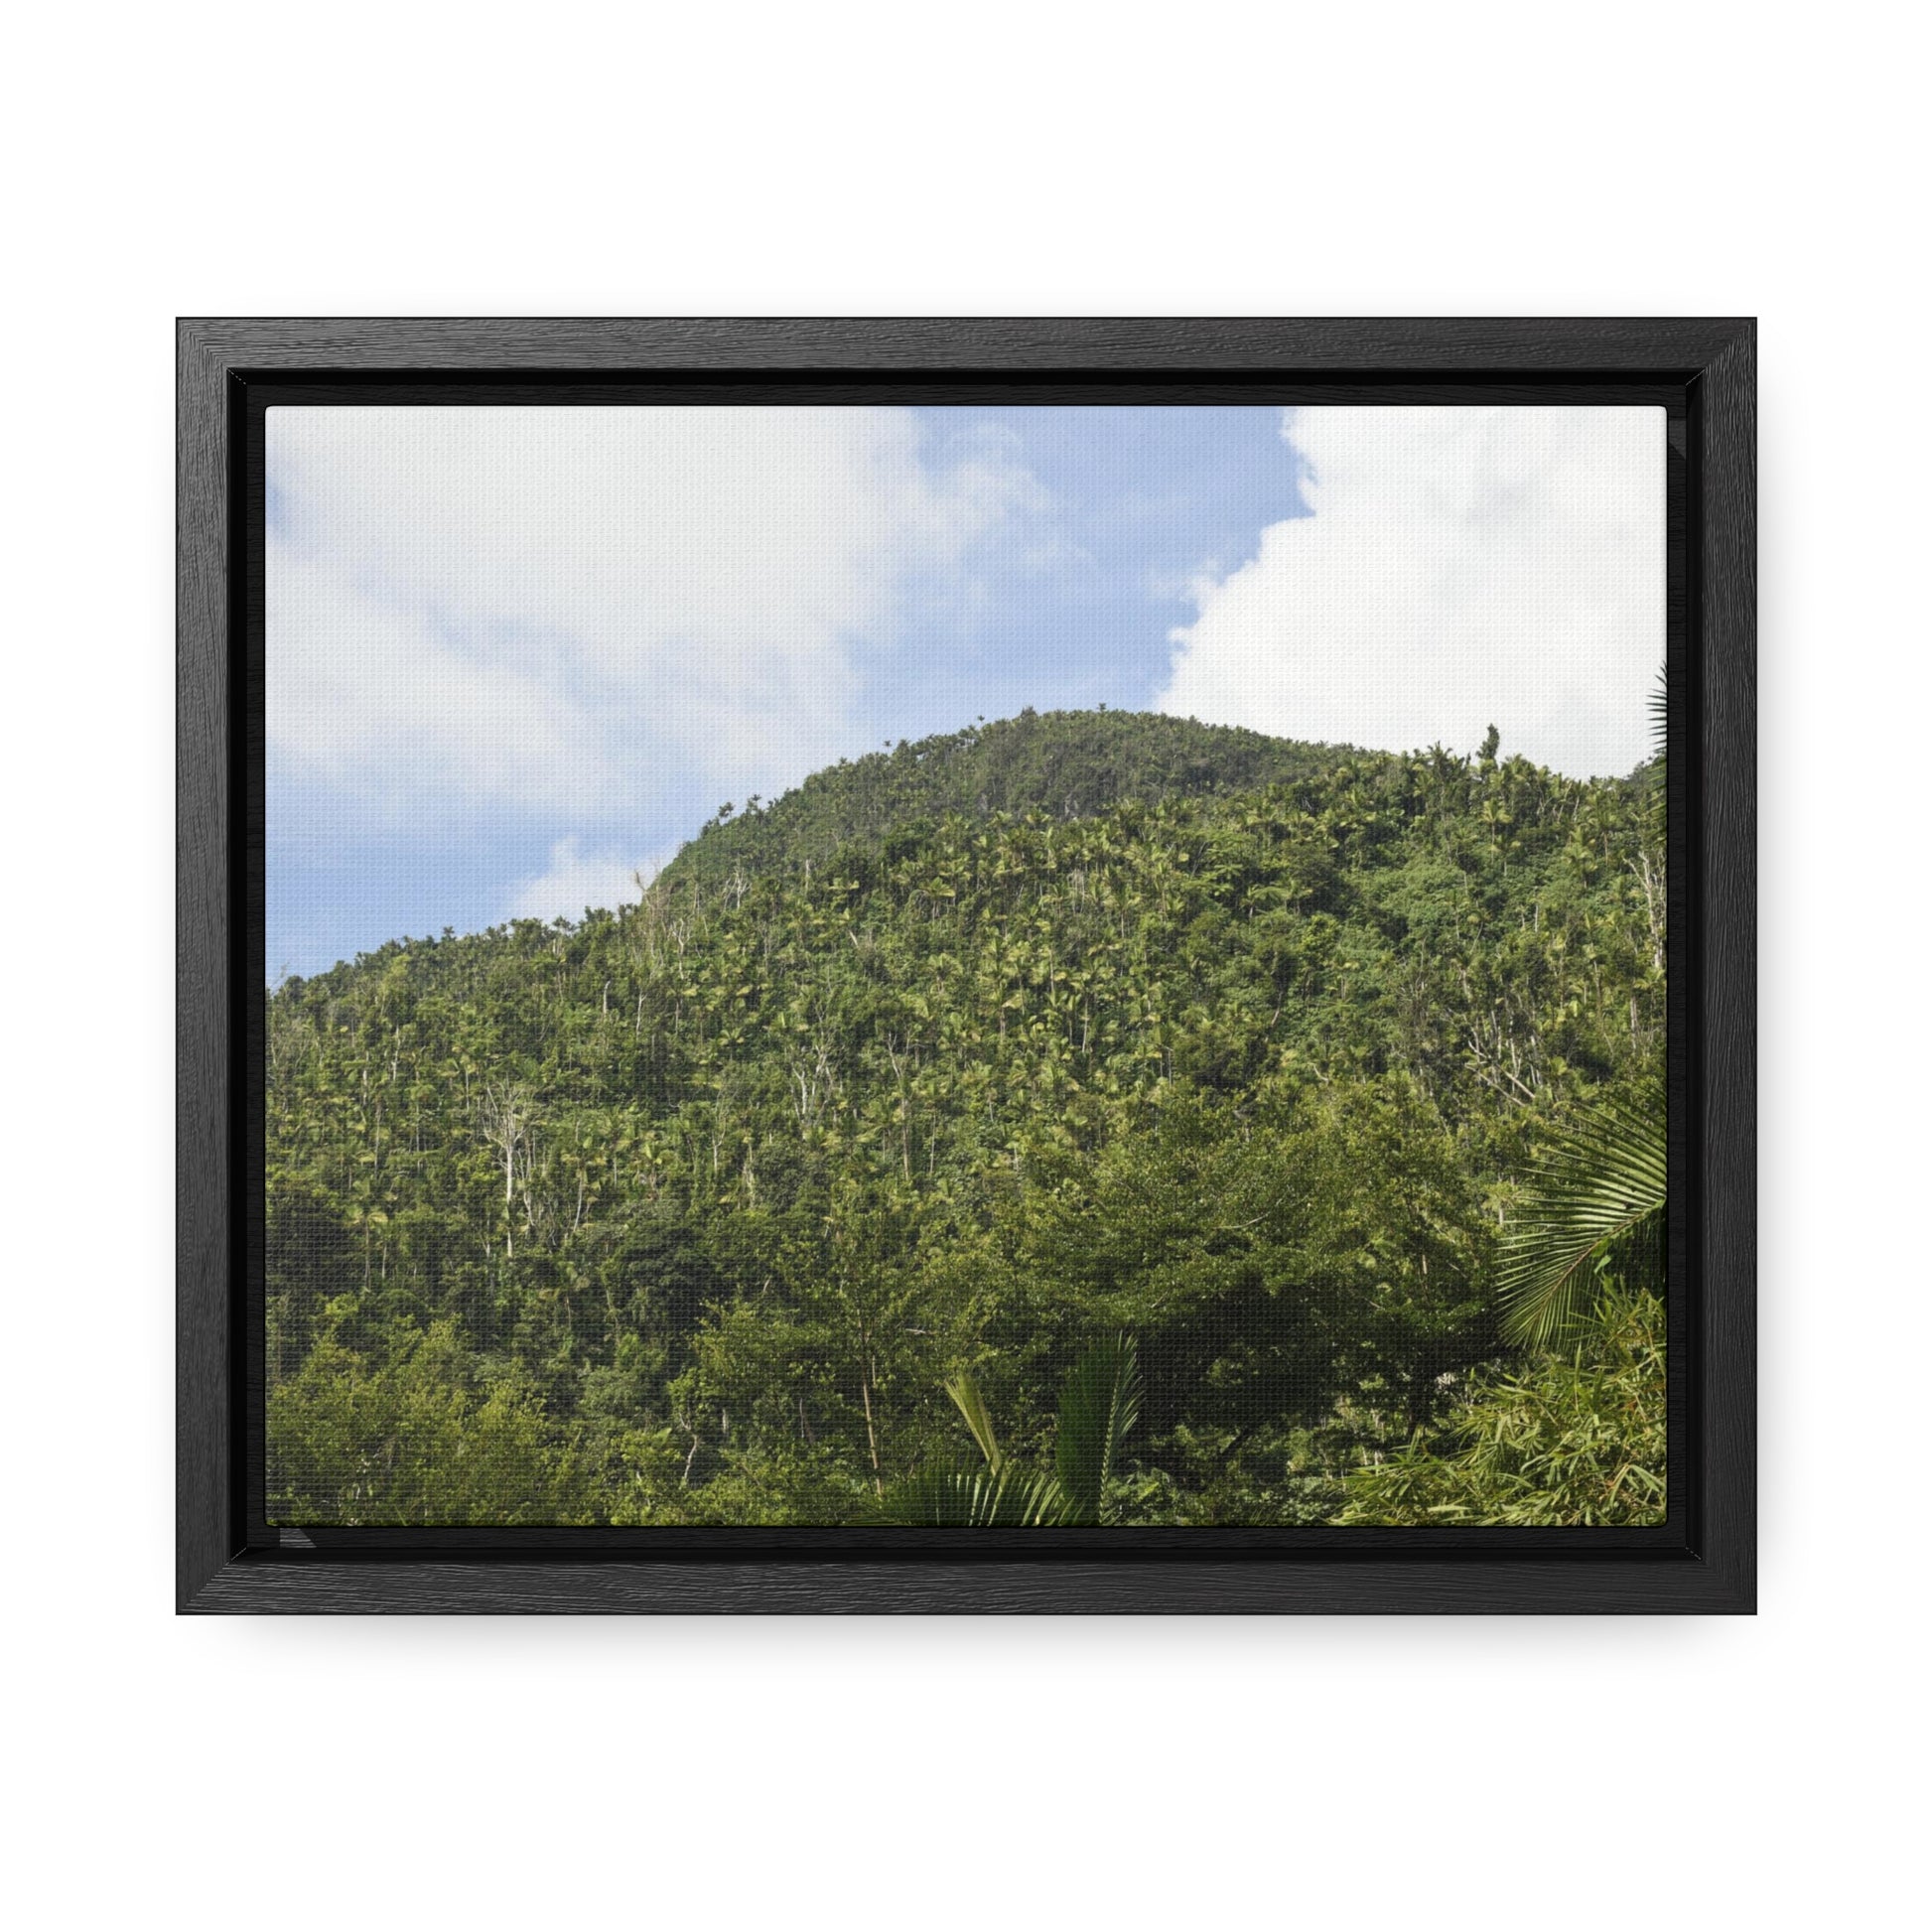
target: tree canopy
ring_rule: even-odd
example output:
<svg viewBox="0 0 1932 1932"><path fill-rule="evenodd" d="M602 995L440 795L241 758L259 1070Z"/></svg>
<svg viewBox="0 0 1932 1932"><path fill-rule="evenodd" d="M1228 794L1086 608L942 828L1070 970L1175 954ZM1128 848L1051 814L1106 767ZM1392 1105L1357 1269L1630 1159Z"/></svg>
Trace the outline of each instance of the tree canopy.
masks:
<svg viewBox="0 0 1932 1932"><path fill-rule="evenodd" d="M1447 1434L1471 1378L1504 1372L1499 1274L1511 1209L1592 1107L1640 1108L1662 1062L1665 947L1661 851L1644 778L1578 782L1512 758L1369 754L1116 712L1011 719L831 768L780 800L723 814L630 905L388 946L272 993L266 1037L270 1512L285 1522L839 1523L875 1520L889 1490L958 1462L967 1438L946 1384L970 1377L1014 1461L1045 1470L1070 1376L1110 1336L1137 1348L1138 1424L1108 1470L1108 1512L1121 1522L1312 1522L1365 1507L1349 1477Z"/></svg>

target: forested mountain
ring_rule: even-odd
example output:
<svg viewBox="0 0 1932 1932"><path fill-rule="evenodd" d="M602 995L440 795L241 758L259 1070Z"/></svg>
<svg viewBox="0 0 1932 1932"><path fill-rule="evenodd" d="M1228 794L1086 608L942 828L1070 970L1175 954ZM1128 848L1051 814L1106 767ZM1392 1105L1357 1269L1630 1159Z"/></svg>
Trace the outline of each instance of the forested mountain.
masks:
<svg viewBox="0 0 1932 1932"><path fill-rule="evenodd" d="M890 1514L897 1487L972 1450L946 1382L969 1375L1015 1457L1046 1456L1068 1379L1105 1337L1132 1337L1143 1384L1137 1424L1110 1474L1109 1520L1168 1523L1409 1520L1425 1478L1368 1484L1405 1444L1469 1440L1460 1394L1514 1388L1493 1294L1500 1230L1538 1147L1580 1108L1637 1090L1662 1062L1663 864L1643 779L1579 783L1513 759L1371 755L1128 714L1027 716L834 767L774 804L720 815L636 903L583 920L396 944L272 994L267 1032L270 1513L287 1522L855 1522ZM1587 1520L1637 1520L1656 1503L1645 1485L1609 1484ZM1622 1362L1660 1363L1628 1338L1645 1302L1620 1304Z"/></svg>
<svg viewBox="0 0 1932 1932"><path fill-rule="evenodd" d="M939 818L1040 812L1055 820L1095 816L1125 802L1222 794L1314 774L1336 759L1337 749L1277 740L1254 732L1156 715L1091 712L1037 714L1029 709L1018 717L897 747L827 768L768 806L756 798L724 809L667 867L668 880L722 883L733 877L822 865L846 844L927 838Z"/></svg>

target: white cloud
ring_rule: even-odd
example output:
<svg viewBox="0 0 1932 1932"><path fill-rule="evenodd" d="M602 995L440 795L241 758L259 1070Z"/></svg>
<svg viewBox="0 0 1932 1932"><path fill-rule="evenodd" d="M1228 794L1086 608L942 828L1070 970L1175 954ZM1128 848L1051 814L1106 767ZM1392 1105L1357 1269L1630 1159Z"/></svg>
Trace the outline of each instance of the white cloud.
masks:
<svg viewBox="0 0 1932 1932"><path fill-rule="evenodd" d="M287 767L324 779L356 798L369 818L453 810L483 796L499 798L531 811L572 816L594 808L620 781L607 766L602 733L568 691L512 664L459 648L392 592L362 583L328 563L272 545L267 581L268 664L266 703L268 741Z"/></svg>
<svg viewBox="0 0 1932 1932"><path fill-rule="evenodd" d="M517 884L505 913L506 918L535 918L548 922L560 916L576 922L588 909L612 909L640 897L639 879L646 886L672 855L667 853L640 860L627 860L612 851L583 852L576 837L559 840L552 846L546 872Z"/></svg>
<svg viewBox="0 0 1932 1932"><path fill-rule="evenodd" d="M780 790L851 744L856 651L891 642L910 579L955 567L974 540L1042 500L1034 481L998 448L969 449L942 470L926 463L915 416L896 408L275 409L268 414L269 470L276 493L268 572L268 732L284 775L328 781L367 819L488 804L609 824L641 811L669 771L732 795Z"/></svg>
<svg viewBox="0 0 1932 1932"><path fill-rule="evenodd" d="M1627 771L1648 754L1646 698L1665 651L1665 421L1661 410L1635 408L1311 408L1287 413L1283 431L1308 464L1305 495L1314 514L1269 526L1255 558L1223 579L1196 585L1197 620L1173 633L1175 650L1161 710L1292 737L1405 751L1435 743L1471 750L1493 721L1505 748L1579 776Z"/></svg>

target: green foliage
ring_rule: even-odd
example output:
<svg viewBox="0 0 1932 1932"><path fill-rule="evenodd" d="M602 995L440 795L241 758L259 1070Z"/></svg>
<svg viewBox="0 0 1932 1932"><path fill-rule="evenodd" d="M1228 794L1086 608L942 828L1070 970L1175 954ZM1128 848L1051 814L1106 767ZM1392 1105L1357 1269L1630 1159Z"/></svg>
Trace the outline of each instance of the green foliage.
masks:
<svg viewBox="0 0 1932 1932"><path fill-rule="evenodd" d="M1545 1357L1518 1371L1480 1376L1434 1443L1420 1438L1403 1452L1350 1474L1340 1523L1363 1525L1636 1525L1661 1523L1665 1518L1666 1407L1664 1304L1653 1294L1613 1291L1604 1301L1570 1354Z"/></svg>
<svg viewBox="0 0 1932 1932"><path fill-rule="evenodd" d="M1098 1345L1078 1361L1062 1393L1055 1447L1057 1484L1064 1499L1064 1521L1091 1525L1102 1520L1108 1487L1114 1475L1124 1440L1139 1419L1141 1404L1138 1352L1132 1338L1122 1334Z"/></svg>
<svg viewBox="0 0 1932 1932"><path fill-rule="evenodd" d="M964 1528L1094 1524L1114 1520L1111 1492L1123 1444L1138 1419L1142 1399L1137 1346L1131 1336L1117 1335L1098 1343L1078 1359L1062 1390L1056 1432L1054 1472L1031 1471L1007 1459L998 1447L987 1405L970 1376L956 1378L946 1386L987 1462L983 1470L972 1470L941 1460L897 1482L882 1501L882 1515L898 1524Z"/></svg>
<svg viewBox="0 0 1932 1932"><path fill-rule="evenodd" d="M990 1472L997 1477L1001 1472L1006 1459L998 1444L992 1419L977 1385L970 1376L961 1375L946 1382L945 1389L959 1411L982 1453Z"/></svg>
<svg viewBox="0 0 1932 1932"><path fill-rule="evenodd" d="M1661 1280L1663 1228L1668 1189L1667 1110L1663 1087L1653 1081L1632 1102L1598 1101L1587 1114L1567 1124L1534 1172L1507 1233L1498 1280L1507 1333L1542 1346L1561 1341L1574 1323L1587 1292L1610 1269Z"/></svg>
<svg viewBox="0 0 1932 1932"><path fill-rule="evenodd" d="M882 1509L887 1521L905 1526L965 1528L1034 1527L1064 1522L1065 1499L1051 1476L1013 1467L973 1469L937 1463L901 1480L890 1491Z"/></svg>
<svg viewBox="0 0 1932 1932"><path fill-rule="evenodd" d="M395 1341L380 1367L327 1339L313 1349L300 1372L272 1392L269 1408L269 1460L278 1480L268 1513L277 1521L421 1526L547 1523L582 1519L581 1485L570 1461L545 1446L542 1418L527 1387L511 1382L479 1388L451 1322Z"/></svg>
<svg viewBox="0 0 1932 1932"><path fill-rule="evenodd" d="M1647 773L1650 817L1649 836L1660 851L1665 846L1668 828L1667 743L1668 691L1666 675L1661 669L1649 697L1652 734L1653 758Z"/></svg>
<svg viewBox="0 0 1932 1932"><path fill-rule="evenodd" d="M1102 712L1037 714L1030 710L1021 716L839 762L770 805L728 806L676 857L667 875L673 881L722 886L737 878L824 866L844 847L879 843L890 860L915 849L947 815L976 819L1037 811L1058 821L1097 816L1128 802L1227 793L1305 775L1318 769L1330 748L1300 745L1237 728L1211 727L1159 715Z"/></svg>
<svg viewBox="0 0 1932 1932"><path fill-rule="evenodd" d="M710 827L635 903L566 921L398 943L273 993L267 1025L267 1276L272 1486L292 1520L350 1522L442 1508L506 1521L856 1523L907 1474L941 1464L959 1441L955 1388L985 1389L983 1454L1019 1469L1046 1466L1068 1378L1097 1334L1137 1336L1144 1379L1133 1465L1102 1482L1103 1506L1140 1522L1313 1521L1333 1512L1349 1470L1433 1425L1458 1380L1498 1354L1497 1254L1503 1226L1536 1224L1521 1178L1595 1102L1640 1092L1663 1052L1665 904L1643 781L1575 782L1513 759L1372 755L1109 712L1026 717L857 760ZM470 1458L411 1449L487 1433L491 1491Z"/></svg>

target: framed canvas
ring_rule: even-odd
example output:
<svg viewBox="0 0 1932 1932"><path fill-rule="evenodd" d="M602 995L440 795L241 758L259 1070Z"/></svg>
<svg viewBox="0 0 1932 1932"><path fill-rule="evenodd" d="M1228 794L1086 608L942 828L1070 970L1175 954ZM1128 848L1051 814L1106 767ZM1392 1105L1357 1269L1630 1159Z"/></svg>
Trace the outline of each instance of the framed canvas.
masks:
<svg viewBox="0 0 1932 1932"><path fill-rule="evenodd" d="M179 1608L194 1612L1747 1612L1754 1608L1754 326L1741 320L189 320L179 324Z"/></svg>

